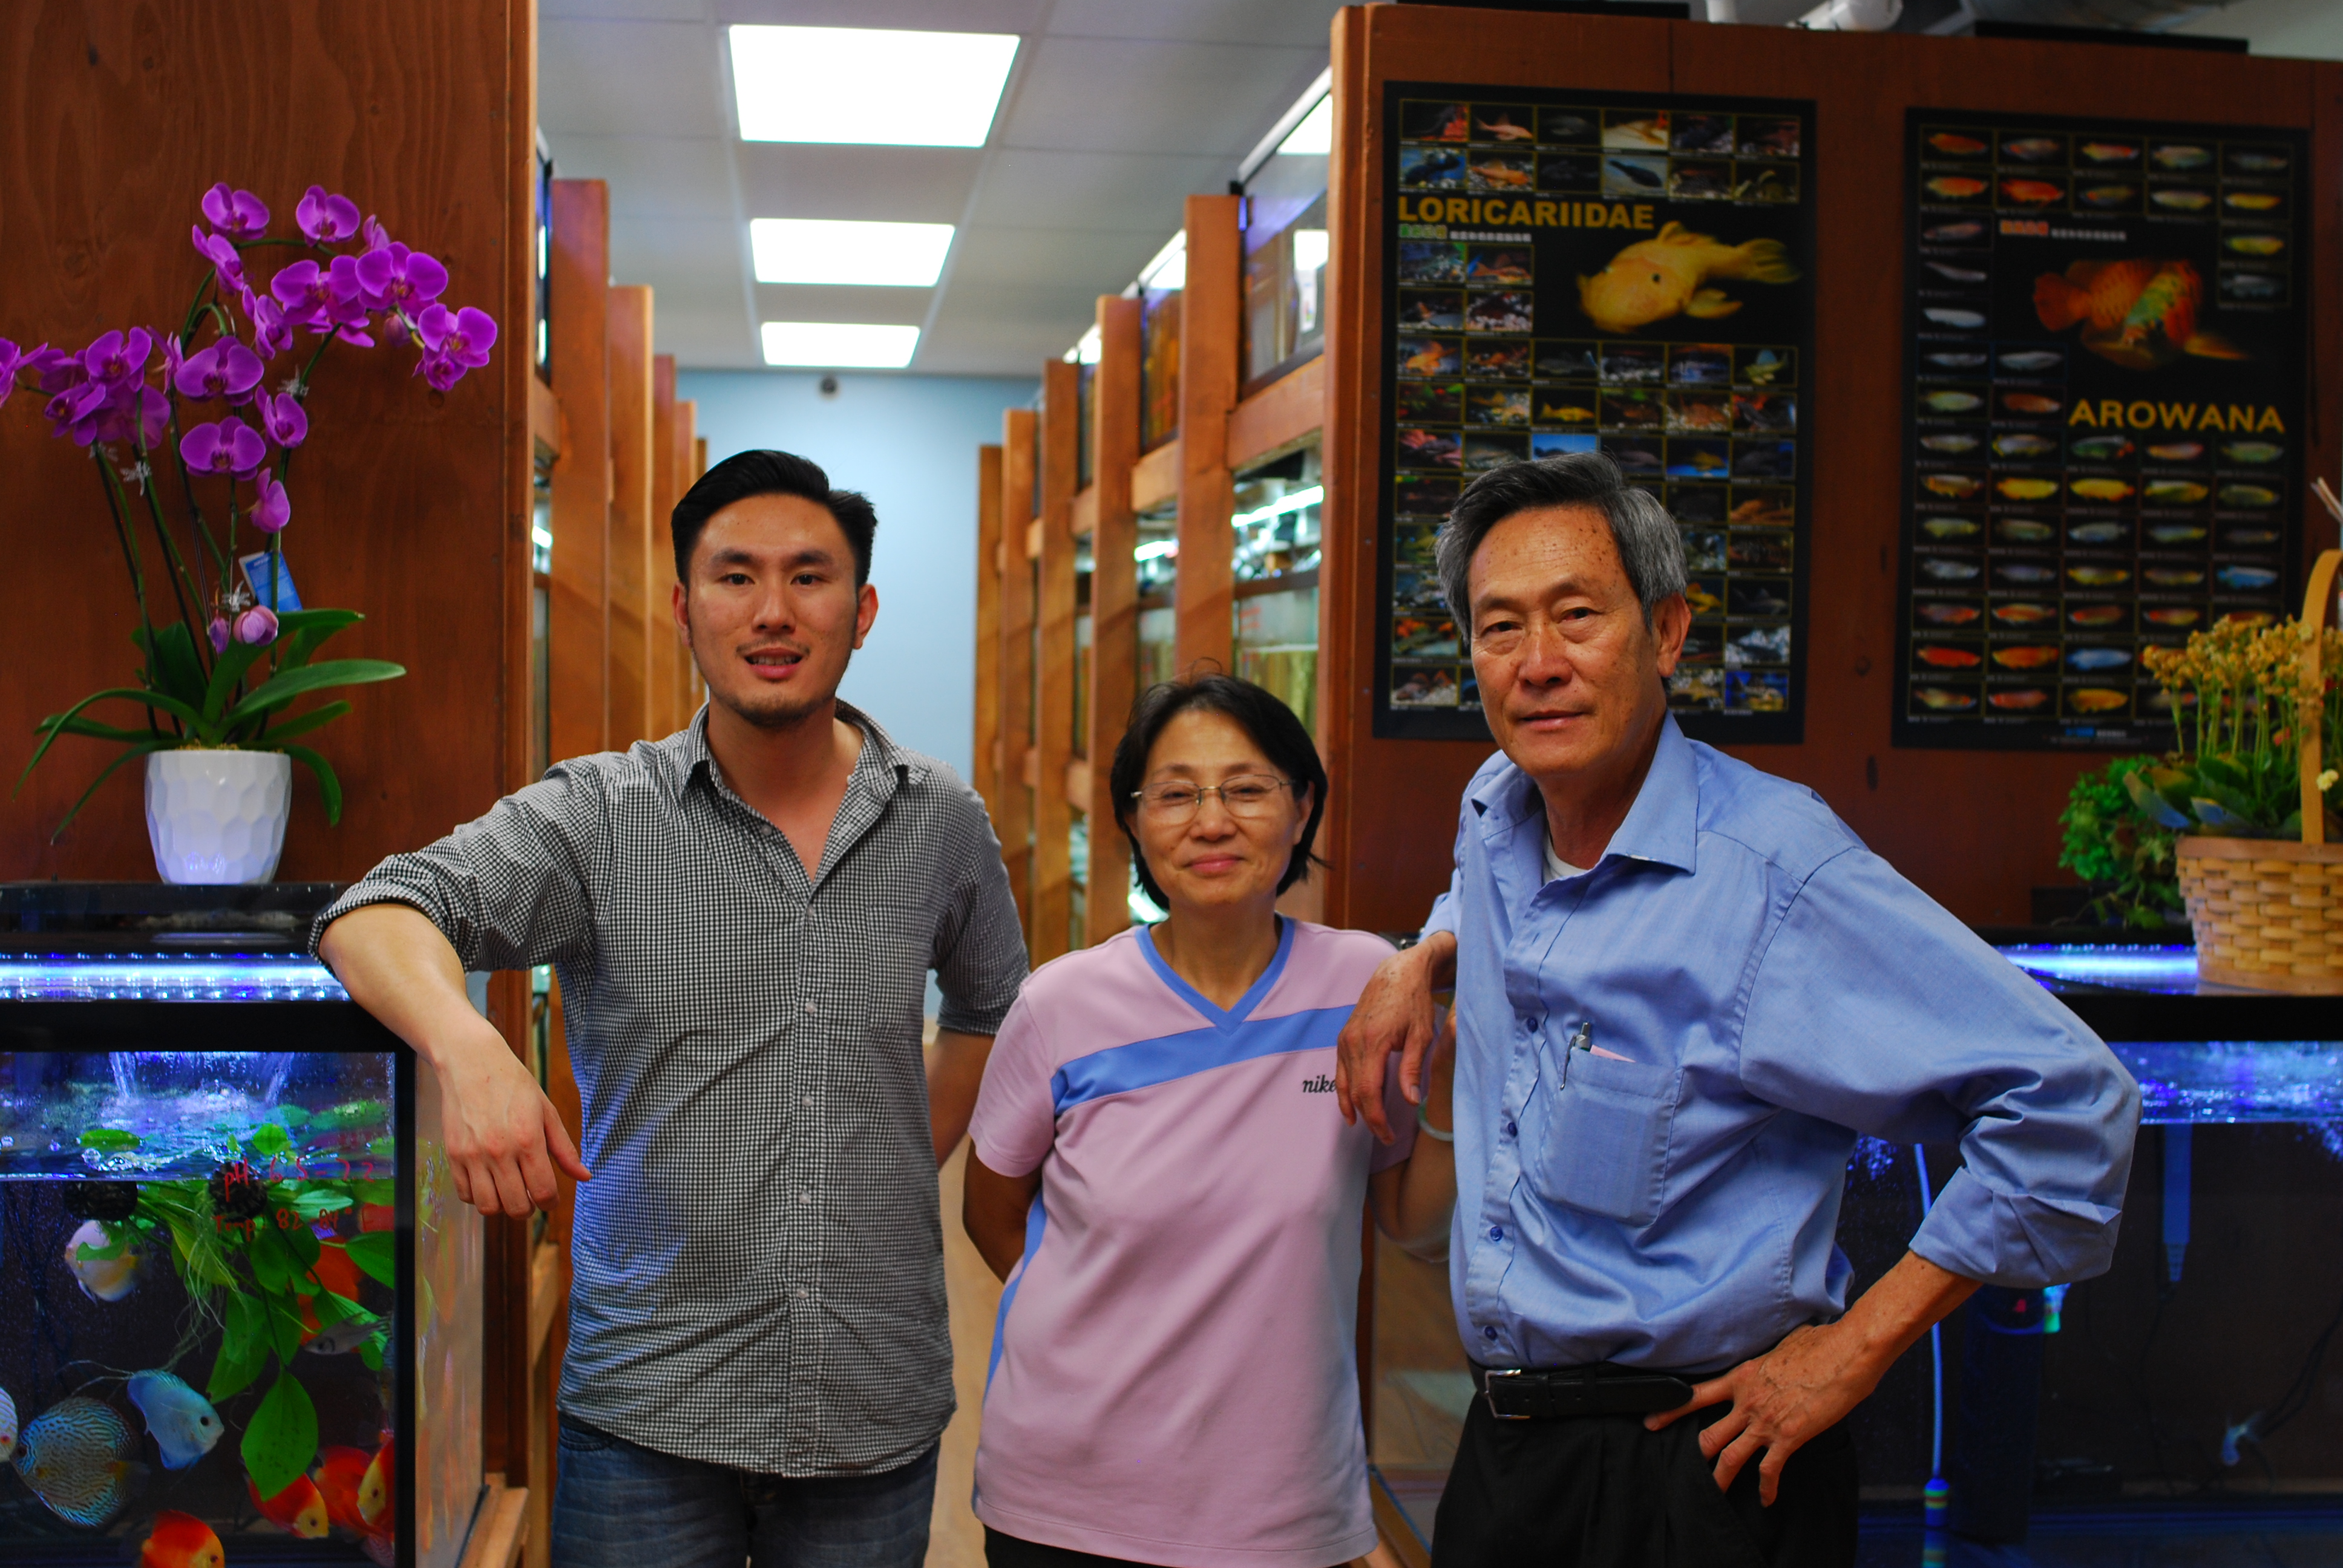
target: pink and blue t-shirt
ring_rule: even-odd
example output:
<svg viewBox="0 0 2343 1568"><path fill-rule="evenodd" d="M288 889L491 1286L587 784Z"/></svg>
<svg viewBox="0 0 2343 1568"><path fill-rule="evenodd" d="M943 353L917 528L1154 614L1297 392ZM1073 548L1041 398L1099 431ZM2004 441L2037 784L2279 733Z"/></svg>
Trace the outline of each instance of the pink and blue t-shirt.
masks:
<svg viewBox="0 0 2343 1568"><path fill-rule="evenodd" d="M995 1333L976 1465L975 1513L1004 1534L1085 1553L1184 1568L1330 1568L1375 1544L1353 1355L1366 1178L1410 1154L1415 1121L1387 1076L1393 1146L1342 1118L1332 1089L1336 1037L1389 945L1375 936L1285 920L1272 965L1236 1006L1223 1011L1171 970L1142 928L1055 960L1030 977L995 1040L971 1126L975 1157L1002 1175L1042 1172L1020 1263L1006 1283Z"/></svg>

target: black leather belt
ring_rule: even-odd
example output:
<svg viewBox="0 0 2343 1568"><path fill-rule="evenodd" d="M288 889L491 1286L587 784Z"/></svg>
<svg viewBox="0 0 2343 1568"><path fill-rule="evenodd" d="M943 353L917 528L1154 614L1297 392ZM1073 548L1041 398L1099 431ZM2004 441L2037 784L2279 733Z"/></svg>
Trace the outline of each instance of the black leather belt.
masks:
<svg viewBox="0 0 2343 1568"><path fill-rule="evenodd" d="M1673 1373L1601 1363L1579 1368L1540 1370L1491 1368L1473 1366L1493 1418L1510 1421L1646 1414L1678 1408L1694 1397L1692 1382Z"/></svg>

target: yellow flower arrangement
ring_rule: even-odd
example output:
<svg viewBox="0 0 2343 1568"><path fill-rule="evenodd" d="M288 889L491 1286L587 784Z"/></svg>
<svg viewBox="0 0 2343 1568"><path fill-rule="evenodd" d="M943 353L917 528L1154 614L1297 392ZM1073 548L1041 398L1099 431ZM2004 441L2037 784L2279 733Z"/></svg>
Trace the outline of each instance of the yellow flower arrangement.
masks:
<svg viewBox="0 0 2343 1568"><path fill-rule="evenodd" d="M2271 626L2234 619L2190 635L2184 648L2148 648L2141 660L2167 695L2183 745L2158 768L2132 774L2125 782L2137 808L2152 820L2173 829L2229 836L2292 837L2300 832L2300 760L2305 709L2315 707L2321 717L2321 742L2329 752L2343 748L2343 630L2322 630L2317 676L2308 673L2303 655L2311 628L2290 618ZM2334 776L2332 770L2321 774L2322 792Z"/></svg>

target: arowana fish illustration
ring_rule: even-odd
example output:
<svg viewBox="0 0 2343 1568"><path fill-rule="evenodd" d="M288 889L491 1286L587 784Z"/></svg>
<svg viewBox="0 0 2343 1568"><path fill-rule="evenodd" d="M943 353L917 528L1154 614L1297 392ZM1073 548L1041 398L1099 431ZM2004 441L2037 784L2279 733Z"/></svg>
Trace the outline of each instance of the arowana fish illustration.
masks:
<svg viewBox="0 0 2343 1568"><path fill-rule="evenodd" d="M139 1568L225 1568L225 1552L218 1537L208 1524L185 1513L166 1509L159 1512L140 1550Z"/></svg>
<svg viewBox="0 0 2343 1568"><path fill-rule="evenodd" d="M2127 705L2129 699L2127 692L2102 688L2069 689L2067 701L2077 712L2096 713L2113 711Z"/></svg>
<svg viewBox="0 0 2343 1568"><path fill-rule="evenodd" d="M1597 276L1578 278L1581 307L1601 331L1628 332L1682 313L1703 320L1721 318L1740 310L1741 303L1705 285L1710 278L1743 279L1785 285L1801 276L1781 243L1765 237L1729 246L1671 221L1653 238L1625 246Z"/></svg>
<svg viewBox="0 0 2343 1568"><path fill-rule="evenodd" d="M2224 339L2197 331L2197 314L2202 299L2202 279L2193 265L2184 260L2129 258L2112 262L2077 261L2063 274L2041 274L2033 292L2037 316L2047 329L2059 332L2079 322L2086 324L2080 337L2083 346L2108 361L2130 369L2147 370L2171 362L2183 355L2233 360L2246 357Z"/></svg>

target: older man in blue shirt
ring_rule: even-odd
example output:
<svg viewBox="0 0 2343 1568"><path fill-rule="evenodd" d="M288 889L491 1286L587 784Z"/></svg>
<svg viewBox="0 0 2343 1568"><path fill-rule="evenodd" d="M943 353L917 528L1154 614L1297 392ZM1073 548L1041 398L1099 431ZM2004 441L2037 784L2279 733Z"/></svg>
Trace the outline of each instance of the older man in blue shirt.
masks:
<svg viewBox="0 0 2343 1568"><path fill-rule="evenodd" d="M1477 772L1460 809L1453 879L1415 947L1385 963L1344 1031L1338 1089L1345 1111L1388 1135L1377 1087L1393 1050L1410 1083L1433 1034L1432 991L1455 986L1457 1209L1451 1263L1453 1311L1482 1384L1435 1525L1436 1564L1620 1568L1852 1564L1857 1483L1845 1418L1902 1352L1983 1282L2036 1287L2104 1272L2114 1248L2138 1111L2137 1087L2081 1022L1861 844L1814 793L1683 738L1664 702L1688 627L1682 549L1665 510L1594 453L1498 469L1469 487L1439 543L1443 581L1468 629L1487 717L1502 751ZM1858 1131L1897 1141L1959 1142L1964 1158L1900 1262L1851 1306L1835 1233L1847 1157Z"/></svg>

